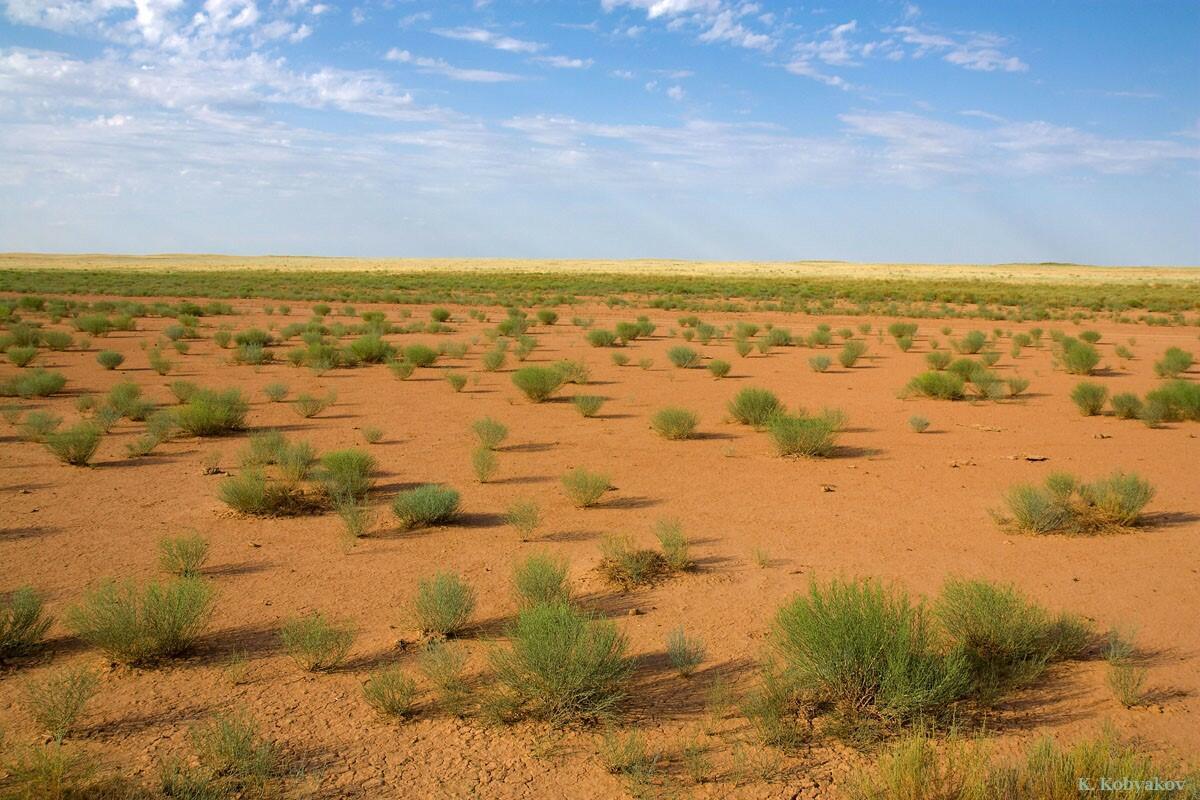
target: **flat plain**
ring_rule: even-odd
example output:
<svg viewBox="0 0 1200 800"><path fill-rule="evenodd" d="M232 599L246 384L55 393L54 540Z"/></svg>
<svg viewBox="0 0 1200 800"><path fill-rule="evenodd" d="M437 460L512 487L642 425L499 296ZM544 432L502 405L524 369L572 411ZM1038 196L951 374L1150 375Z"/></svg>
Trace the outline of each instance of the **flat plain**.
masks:
<svg viewBox="0 0 1200 800"><path fill-rule="evenodd" d="M1184 411L1143 419L1081 413L1071 395L1081 381L1145 399L1167 384L1197 386L1195 365L1164 377L1156 365L1170 348L1200 348L1200 278L1185 268L1103 269L1078 266L762 265L365 261L280 258L43 256L0 257L1 335L21 327L70 333L69 347L40 346L29 366L0 366L0 384L42 368L67 379L52 395L0 399L0 593L33 586L54 619L43 644L0 667L0 725L9 749L47 744L21 689L67 669L90 669L99 684L64 745L156 792L166 758L190 758L193 727L235 708L278 748L281 769L263 792L296 797L846 797L917 725L908 717L865 711L854 727L797 689L785 707L795 736L767 735L750 702L764 683L764 657L779 659L777 609L832 581L865 581L934 605L947 580L980 580L1011 587L1052 614L1074 614L1095 641L989 699L956 698L952 718L928 714L936 748L950 747L950 730L998 762L1017 762L1045 736L1064 746L1109 735L1184 776L1200 750L1200 634L1194 605L1200 583L1200 425ZM574 605L627 636L625 697L613 715L565 722L499 712L481 701L498 690L493 657L508 646L521 606L513 596L513 565L539 553L565 562ZM163 662L129 667L77 636L67 610L107 579L160 582L159 540L196 533L209 543L202 577L216 592L211 620L189 649ZM222 484L247 472L250 437L271 430L322 454L354 448L373 457L357 537L329 506L284 514L243 514L222 501ZM155 409L180 409L180 383L244 393L245 423L221 435L162 434L143 455L131 455L152 414L112 419L87 467L64 463L22 424L38 412L63 418L62 428L95 419L116 385L132 381ZM1155 489L1136 521L1092 535L1032 534L1003 522L1009 489L1067 472L1086 482L1134 472ZM449 644L462 654L472 702L452 712L419 667L431 638L410 613L419 582L442 570L461 577L477 597L469 623ZM747 388L770 390L797 419L833 419L831 448L817 457L782 456L772 426L738 424L729 403ZM283 645L281 626L315 611L354 630L353 645L335 670L305 672ZM663 524L683 530L690 563L643 581L613 580L614 536L656 553ZM450 523L404 529L390 507L396 495L430 483L456 489L462 506ZM413 677L420 692L412 715L399 721L364 702L363 683L391 664ZM990 365L963 369L965 398L950 402L905 389L937 352ZM512 380L527 367L562 370L564 360L586 366L586 378L563 382L547 402L531 402ZM1131 703L1112 689L1111 630L1137 645L1126 667L1143 678ZM610 485L594 506L577 507L561 480L578 468L606 476ZM495 471L480 482L476 420L498 420L509 434L492 452ZM665 643L679 627L705 651L693 673L681 676ZM673 441L651 427L656 412L675 406L696 415L692 435ZM1066 371L1063 341L1085 341L1100 357L1085 375ZM375 334L387 347L374 364L343 355L353 342ZM508 518L515 503L537 505L541 524L523 533ZM213 339L222 331L267 333L259 350ZM612 753L622 740L647 751L629 767ZM74 322L99 315L118 324L89 336ZM296 413L300 395L332 400L311 417ZM600 410L584 417L572 396L602 397ZM421 343L441 354L427 366L405 350ZM865 351L848 367L838 361L848 341ZM596 346L592 331L614 331L617 346ZM100 350L124 357L113 370L96 362ZM706 367L717 359L731 365L722 378ZM274 383L287 387L279 403L265 394ZM998 299L964 303L964 291Z"/></svg>

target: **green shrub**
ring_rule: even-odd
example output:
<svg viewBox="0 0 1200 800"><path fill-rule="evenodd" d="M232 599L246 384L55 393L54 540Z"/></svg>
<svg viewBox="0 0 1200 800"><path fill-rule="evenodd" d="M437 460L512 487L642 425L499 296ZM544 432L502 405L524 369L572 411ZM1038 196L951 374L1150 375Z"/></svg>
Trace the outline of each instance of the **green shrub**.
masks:
<svg viewBox="0 0 1200 800"><path fill-rule="evenodd" d="M961 400L965 395L965 381L960 377L950 372L928 371L919 374L910 380L905 389L905 394L910 396L914 394L937 399L948 400Z"/></svg>
<svg viewBox="0 0 1200 800"><path fill-rule="evenodd" d="M567 579L568 563L564 560L558 560L545 553L535 553L515 565L512 578L513 590L519 605L526 606L549 603L566 603L570 601L570 589Z"/></svg>
<svg viewBox="0 0 1200 800"><path fill-rule="evenodd" d="M69 349L74 343L73 337L65 331L50 330L42 332L41 337L42 343L49 349L53 351L63 351Z"/></svg>
<svg viewBox="0 0 1200 800"><path fill-rule="evenodd" d="M462 717L472 698L471 686L464 675L466 655L462 648L442 640L435 640L428 641L419 655L419 668L437 693L437 702L447 713Z"/></svg>
<svg viewBox="0 0 1200 800"><path fill-rule="evenodd" d="M1181 379L1177 379L1168 382L1146 394L1146 410L1150 411L1152 407L1156 410L1161 421L1174 421L1185 420L1200 421L1200 384Z"/></svg>
<svg viewBox="0 0 1200 800"><path fill-rule="evenodd" d="M1177 347L1169 347L1162 358L1154 364L1155 375L1162 378L1176 378L1182 373L1187 371L1193 365L1193 358L1192 354Z"/></svg>
<svg viewBox="0 0 1200 800"><path fill-rule="evenodd" d="M1155 495L1153 487L1135 474L1117 472L1108 477L1089 484L1080 483L1071 475L1060 473L1049 476L1043 487L1020 485L1009 490L1004 499L1010 516L1000 520L1028 533L1044 534L1048 533L1093 534L1135 525L1143 508Z"/></svg>
<svg viewBox="0 0 1200 800"><path fill-rule="evenodd" d="M376 469L376 462L373 456L361 450L355 449L347 449L328 453L321 457L321 467L317 476L327 497L336 505L344 503L362 503L375 483L370 474Z"/></svg>
<svg viewBox="0 0 1200 800"><path fill-rule="evenodd" d="M569 383L579 385L584 385L589 382L590 374L589 368L583 362L572 360L558 360L551 367L558 372L563 383Z"/></svg>
<svg viewBox="0 0 1200 800"><path fill-rule="evenodd" d="M416 712L416 702L419 692L416 682L397 667L393 666L374 671L364 684L362 689L364 698L368 704L378 712L386 716L403 719L413 716Z"/></svg>
<svg viewBox="0 0 1200 800"><path fill-rule="evenodd" d="M486 483L493 477L498 469L498 461L493 451L485 447L481 447L472 452L472 468L477 480L481 483Z"/></svg>
<svg viewBox="0 0 1200 800"><path fill-rule="evenodd" d="M102 429L93 422L85 421L63 430L48 433L44 440L45 446L64 463L86 467L98 448L103 435Z"/></svg>
<svg viewBox="0 0 1200 800"><path fill-rule="evenodd" d="M669 440L684 440L692 437L698 424L698 417L690 411L681 408L669 407L656 412L651 419L651 428L662 437Z"/></svg>
<svg viewBox="0 0 1200 800"><path fill-rule="evenodd" d="M416 367L428 367L433 365L436 361L438 357L438 353L432 348L423 344L412 344L404 348L403 353L403 360L411 364Z"/></svg>
<svg viewBox="0 0 1200 800"><path fill-rule="evenodd" d="M706 656L706 649L702 639L687 636L685 629L681 626L669 632L666 641L666 649L671 666L683 677L690 677L704 660Z"/></svg>
<svg viewBox="0 0 1200 800"><path fill-rule="evenodd" d="M508 632L511 648L494 648L488 656L499 683L510 695L515 705L530 716L560 723L582 719L604 718L612 715L627 696L626 687L633 671L633 661L626 656L628 642L611 622L597 619L562 603L537 605L521 610Z"/></svg>
<svg viewBox="0 0 1200 800"><path fill-rule="evenodd" d="M32 411L18 425L21 437L27 441L42 442L51 434L59 429L63 421L62 417L47 411Z"/></svg>
<svg viewBox="0 0 1200 800"><path fill-rule="evenodd" d="M660 519L655 524L655 534L662 550L663 559L669 568L674 571L686 571L692 569L695 565L690 553L690 543L679 521L672 519Z"/></svg>
<svg viewBox="0 0 1200 800"><path fill-rule="evenodd" d="M105 350L98 353L95 360L106 370L112 370L121 365L125 359L121 353L111 350Z"/></svg>
<svg viewBox="0 0 1200 800"><path fill-rule="evenodd" d="M671 570L662 554L653 550L637 547L628 535L606 535L600 542L602 557L600 570L610 582L628 590L651 583L668 574Z"/></svg>
<svg viewBox="0 0 1200 800"><path fill-rule="evenodd" d="M1069 338L1065 338L1060 345L1059 359L1065 371L1071 374L1090 375L1100 361L1100 355L1093 345L1085 343Z"/></svg>
<svg viewBox="0 0 1200 800"><path fill-rule="evenodd" d="M280 629L280 636L284 649L305 671L320 672L334 670L344 662L355 639L353 628L330 623L318 611L308 615L287 620Z"/></svg>
<svg viewBox="0 0 1200 800"><path fill-rule="evenodd" d="M88 701L94 696L99 684L97 676L87 667L68 670L61 670L41 680L29 683L25 689L24 706L41 730L50 736L57 745L61 745L72 730Z"/></svg>
<svg viewBox="0 0 1200 800"><path fill-rule="evenodd" d="M311 505L295 487L293 482L279 483L269 480L261 469L249 468L235 475L224 478L219 485L218 492L219 498L232 509L243 514L255 516L284 516L307 511Z"/></svg>
<svg viewBox="0 0 1200 800"><path fill-rule="evenodd" d="M415 368L413 364L403 361L392 361L387 364L389 369L396 378L400 380L406 380L411 376Z"/></svg>
<svg viewBox="0 0 1200 800"><path fill-rule="evenodd" d="M191 435L203 437L220 435L243 429L249 408L248 400L240 390L232 389L221 391L202 389L197 392L175 411L175 422L179 428Z"/></svg>
<svg viewBox="0 0 1200 800"><path fill-rule="evenodd" d="M1100 414L1107 399L1108 393L1107 388L1091 382L1081 382L1074 387L1071 393L1071 399L1084 416L1094 416Z"/></svg>
<svg viewBox="0 0 1200 800"><path fill-rule="evenodd" d="M6 349L6 354L10 362L18 367L24 367L31 363L38 353L36 346L11 346Z"/></svg>
<svg viewBox="0 0 1200 800"><path fill-rule="evenodd" d="M770 418L784 409L775 394L768 390L752 388L746 388L739 391L729 403L728 408L731 415L737 422L761 428L766 425Z"/></svg>
<svg viewBox="0 0 1200 800"><path fill-rule="evenodd" d="M541 514L537 503L532 501L516 501L507 508L505 522L519 532L523 541L527 541L541 524Z"/></svg>
<svg viewBox="0 0 1200 800"><path fill-rule="evenodd" d="M1014 587L975 580L951 579L945 584L934 608L934 613L953 645L966 655L975 686L974 694L991 700L1005 690L1026 685L1037 679L1050 663L1079 656L1090 643L1093 635L1088 626L1078 618L1065 614L1054 616L1022 595Z"/></svg>
<svg viewBox="0 0 1200 800"><path fill-rule="evenodd" d="M871 581L841 582L835 580L825 585L811 584L807 595L800 595L777 612L773 640L795 689L810 701L850 716L871 715L908 722L923 716L942 716L950 705L967 695L972 685L968 663L962 654L945 655L938 651L935 632L923 607L912 603L906 595L891 591Z"/></svg>
<svg viewBox="0 0 1200 800"><path fill-rule="evenodd" d="M335 396L331 393L322 398L315 397L306 393L301 393L293 402L293 408L297 415L303 418L311 418L322 412L332 405L335 401Z"/></svg>
<svg viewBox="0 0 1200 800"><path fill-rule="evenodd" d="M153 404L142 399L140 386L131 381L121 381L110 388L106 399L107 405L119 413L119 417L124 417L134 421L144 420L153 411Z"/></svg>
<svg viewBox="0 0 1200 800"><path fill-rule="evenodd" d="M210 585L198 578L177 578L162 584L152 582L139 591L132 583L117 584L110 581L87 593L81 604L71 608L66 616L67 623L81 639L103 651L114 660L131 665L142 665L177 656L188 651L207 626L212 613L214 591Z"/></svg>
<svg viewBox="0 0 1200 800"><path fill-rule="evenodd" d="M1079 334L1079 339L1089 344L1094 344L1100 341L1102 335L1098 332L1093 330L1085 330Z"/></svg>
<svg viewBox="0 0 1200 800"><path fill-rule="evenodd" d="M818 356L814 356L808 359L808 363L811 369L816 372L822 373L828 370L832 363L832 361L828 356L820 355Z"/></svg>
<svg viewBox="0 0 1200 800"><path fill-rule="evenodd" d="M959 341L952 343L956 352L968 354L978 354L987 343L987 335L980 331L975 330L968 333Z"/></svg>
<svg viewBox="0 0 1200 800"><path fill-rule="evenodd" d="M836 449L836 427L830 420L820 417L793 416L781 413L773 416L766 427L780 456L829 457Z"/></svg>
<svg viewBox="0 0 1200 800"><path fill-rule="evenodd" d="M543 367L523 367L512 374L512 380L515 386L531 401L537 403L543 402L551 397L564 383L564 376L559 370Z"/></svg>
<svg viewBox="0 0 1200 800"><path fill-rule="evenodd" d="M485 353L482 360L484 369L488 371L496 371L500 369L504 366L507 357L505 352L499 349L495 349Z"/></svg>
<svg viewBox="0 0 1200 800"><path fill-rule="evenodd" d="M567 494L574 505L579 508L586 508L596 505L604 494L612 486L608 476L600 473L593 473L581 468L574 468L566 473L561 480Z"/></svg>
<svg viewBox="0 0 1200 800"><path fill-rule="evenodd" d="M412 608L413 615L420 630L427 635L450 637L462 632L466 627L474 610L476 601L474 590L459 577L449 572L438 572L432 578L420 580Z"/></svg>
<svg viewBox="0 0 1200 800"><path fill-rule="evenodd" d="M737 339L734 343L735 352L741 357L747 357L753 348L751 342L745 339Z"/></svg>
<svg viewBox="0 0 1200 800"><path fill-rule="evenodd" d="M20 374L0 383L0 395L5 397L18 396L26 399L53 395L62 389L67 382L65 376L57 372L51 372L41 368L36 368Z"/></svg>
<svg viewBox="0 0 1200 800"><path fill-rule="evenodd" d="M397 494L392 503L392 508L402 528L408 529L451 523L460 511L460 497L458 492L451 488L433 484L427 484Z"/></svg>
<svg viewBox="0 0 1200 800"><path fill-rule="evenodd" d="M922 433L930 427L930 422L926 417L915 415L909 418L909 425L912 430L917 433Z"/></svg>
<svg viewBox="0 0 1200 800"><path fill-rule="evenodd" d="M594 347L612 347L616 345L618 337L614 332L602 329L591 329L586 334L586 338L589 344Z"/></svg>
<svg viewBox="0 0 1200 800"><path fill-rule="evenodd" d="M1018 376L1009 377L1005 382L1009 396L1015 398L1023 394L1028 388L1030 383L1028 379Z"/></svg>
<svg viewBox="0 0 1200 800"><path fill-rule="evenodd" d="M18 656L29 654L39 647L53 620L45 614L42 596L30 587L26 586L17 589L7 596L0 597L0 662Z"/></svg>
<svg viewBox="0 0 1200 800"><path fill-rule="evenodd" d="M866 343L860 340L848 340L844 345L838 356L839 363L845 368L849 368L853 367L866 351L867 347Z"/></svg>
<svg viewBox="0 0 1200 800"><path fill-rule="evenodd" d="M467 382L467 378L465 374L454 372L448 372L444 376L454 392L461 392Z"/></svg>
<svg viewBox="0 0 1200 800"><path fill-rule="evenodd" d="M492 450L498 449L508 435L508 428L500 422L490 417L485 417L475 421L472 425L472 429L476 436L480 446Z"/></svg>
<svg viewBox="0 0 1200 800"><path fill-rule="evenodd" d="M1143 408L1143 404L1140 398L1134 393L1118 393L1111 397L1110 402L1114 415L1120 419L1133 419L1138 418L1141 413Z"/></svg>
<svg viewBox="0 0 1200 800"><path fill-rule="evenodd" d="M207 558L209 547L207 540L196 533L188 536L164 537L158 543L160 569L173 575L186 578L198 577Z"/></svg>
<svg viewBox="0 0 1200 800"><path fill-rule="evenodd" d="M611 355L611 360L614 365L618 367L623 367L629 364L630 360L629 356L625 353L621 352L613 352Z"/></svg>
<svg viewBox="0 0 1200 800"><path fill-rule="evenodd" d="M543 309L536 312L536 316L540 324L547 325L554 325L558 320L558 315L555 311L548 309Z"/></svg>
<svg viewBox="0 0 1200 800"><path fill-rule="evenodd" d="M604 397L593 395L574 395L571 399L574 406L581 416L588 418L596 417L606 401Z"/></svg>
<svg viewBox="0 0 1200 800"><path fill-rule="evenodd" d="M156 346L147 351L148 361L151 369L159 375L164 376L170 373L173 368L173 362L164 355L160 349Z"/></svg>
<svg viewBox="0 0 1200 800"><path fill-rule="evenodd" d="M675 367L680 368L692 368L698 366L701 360L700 354L691 348L683 346L678 346L670 349L667 354L668 358Z"/></svg>
<svg viewBox="0 0 1200 800"><path fill-rule="evenodd" d="M176 758L163 763L160 779L161 789L165 796L182 800L205 800L229 797L268 796L268 781L279 771L279 755L274 744L260 737L253 722L244 715L218 715L209 722L194 726L189 734L199 762L193 767Z"/></svg>
<svg viewBox="0 0 1200 800"><path fill-rule="evenodd" d="M714 359L708 363L707 368L714 378L718 379L726 377L729 373L731 369L731 363L718 359Z"/></svg>

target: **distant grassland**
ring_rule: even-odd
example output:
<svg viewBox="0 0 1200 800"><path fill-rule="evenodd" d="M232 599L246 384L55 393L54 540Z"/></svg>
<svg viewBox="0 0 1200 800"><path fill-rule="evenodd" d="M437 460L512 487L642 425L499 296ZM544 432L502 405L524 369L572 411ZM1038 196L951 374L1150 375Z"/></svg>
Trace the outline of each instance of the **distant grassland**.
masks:
<svg viewBox="0 0 1200 800"><path fill-rule="evenodd" d="M968 265L858 264L839 262L738 262L394 259L388 260L270 256L250 257L195 255L114 256L14 254L0 254L0 292L230 298L262 297L280 300L378 302L536 303L638 297L648 304L666 308L731 308L738 303L813 311L813 305L938 316L937 307L1021 309L1031 319L1068 309L1115 312L1131 310L1177 314L1200 309L1200 268L1144 267L1098 267L1042 264ZM889 304L919 307L879 308Z"/></svg>

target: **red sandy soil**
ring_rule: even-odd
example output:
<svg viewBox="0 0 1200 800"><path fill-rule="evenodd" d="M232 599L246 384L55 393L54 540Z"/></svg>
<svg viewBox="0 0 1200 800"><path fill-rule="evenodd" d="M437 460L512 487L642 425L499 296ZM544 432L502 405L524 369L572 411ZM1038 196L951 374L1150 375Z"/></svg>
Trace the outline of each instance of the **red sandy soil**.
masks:
<svg viewBox="0 0 1200 800"><path fill-rule="evenodd" d="M155 670L118 669L56 624L46 653L0 673L0 724L10 743L34 743L38 736L18 700L23 682L64 666L93 665L103 679L76 738L86 751L151 782L162 757L188 753L188 726L217 712L245 708L284 750L298 775L288 789L297 797L617 797L626 788L599 763L596 730L558 731L532 724L492 728L430 710L405 725L382 720L362 700L359 687L372 668L392 660L415 669L411 646L417 637L404 611L419 579L441 568L459 572L478 590L477 628L466 640L474 674L486 672L486 649L515 611L508 580L513 561L541 549L570 559L573 584L588 606L615 617L640 662L624 727L644 732L677 795L705 797L838 797L837 785L871 759L827 743L783 758L755 745L753 731L736 712L714 720L704 708L709 687L723 679L738 693L751 688L774 610L811 580L869 575L931 597L949 575L1011 582L1047 607L1083 613L1100 631L1114 625L1133 630L1149 657L1150 703L1126 710L1111 696L1101 659L1057 666L1043 683L1002 706L988 726L991 750L1005 758L1046 733L1063 743L1094 734L1108 723L1149 753L1194 760L1200 749L1200 631L1195 604L1200 586L1200 425L1185 422L1151 430L1138 422L1080 415L1067 396L1079 378L1052 370L1048 348L1028 349L1014 362L1003 341L998 372L1032 380L1026 399L972 404L897 397L946 324L956 337L990 322L926 320L910 353L869 334L870 351L857 368L815 373L806 364L814 350L788 347L739 359L728 338L696 349L734 363L730 378L715 381L705 369L675 370L665 358L676 314L650 310L658 335L625 348L631 365L618 368L565 320L578 313L605 327L643 312L596 307L563 310L559 326L533 328L540 344L528 364L574 357L591 365L593 385L563 389L608 397L600 417L584 420L567 401L531 405L510 384L513 359L499 374L481 371L482 339L461 362L446 359L400 383L382 365L314 374L285 365L237 366L209 339L196 341L167 378L150 371L142 349L172 320L138 319L139 330L94 340L90 351L42 352L35 364L66 373L65 394L23 404L75 419L74 398L134 379L151 399L169 405L168 382L181 378L214 388L239 387L252 396L251 429L279 428L324 450L367 447L380 463L372 534L347 549L337 515L263 520L234 516L216 499L219 480L202 469L212 459L234 472L247 436L169 441L147 458L126 459L123 448L143 427L123 420L105 439L91 469L67 466L5 424L0 452L0 591L29 583L45 593L56 616L104 577L155 578L158 539L195 530L212 542L207 574L220 591L212 629L192 656ZM1002 531L990 515L1007 487L1066 470L1088 479L1133 469L1158 487L1148 510L1153 525L1128 534L1094 537L1034 537ZM746 386L771 388L791 407L843 409L850 417L837 458L787 461L774 455L767 436L726 420L726 401ZM693 540L699 570L626 595L607 586L596 573L601 535L624 532L651 546L653 523L661 517L677 517ZM1171 344L1197 350L1196 330L1097 323L1107 371L1094 379L1114 392L1154 388L1152 362ZM327 676L302 673L278 646L280 621L313 610L357 624L351 666ZM394 491L424 482L444 482L462 491L466 517L454 526L400 533L387 506ZM472 421L487 414L510 426L497 479L481 486L471 473ZM559 477L576 465L610 474L616 488L598 508L575 510L562 492ZM679 624L707 642L708 660L696 677L680 679L665 662L664 639ZM261 387L280 380L296 393L337 391L337 404L312 420L265 400ZM683 405L701 416L700 439L667 443L648 429L648 416L666 405ZM683 775L678 752L692 735L710 747L718 780L693 788ZM537 541L525 542L502 521L505 508L526 497L540 504L546 522ZM202 319L206 337L222 321L241 329L305 319L298 303L289 318L262 315L259 301L245 301L237 318ZM757 313L739 318L807 332L820 322L856 328L864 319ZM467 321L465 308L453 308L456 331L445 337L464 342L492 325ZM225 665L239 649L250 659L245 683L232 682ZM106 347L126 354L126 367L106 373L94 355ZM460 395L441 378L446 367L472 374ZM1122 364L1112 350L1131 336L1136 359ZM915 435L906 422L915 413L933 420L929 432ZM746 758L770 775L733 780ZM386 432L381 444L364 445L360 430L374 425ZM395 335L390 341L437 343L439 335ZM701 318L721 326L740 317L713 313ZM755 550L770 554L766 567L756 564ZM398 322L397 306L376 306Z"/></svg>

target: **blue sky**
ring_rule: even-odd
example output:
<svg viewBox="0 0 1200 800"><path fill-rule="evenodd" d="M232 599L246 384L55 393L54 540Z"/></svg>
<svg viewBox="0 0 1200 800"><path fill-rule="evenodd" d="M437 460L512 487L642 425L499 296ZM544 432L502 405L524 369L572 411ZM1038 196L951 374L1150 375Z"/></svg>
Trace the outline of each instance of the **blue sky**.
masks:
<svg viewBox="0 0 1200 800"><path fill-rule="evenodd" d="M282 0L0 0L0 250L280 253L333 255L934 261L939 262L1057 261L1200 265L1200 2L785 3L720 0L467 0L463 2Z"/></svg>

